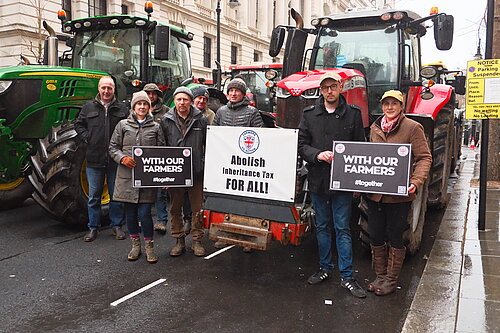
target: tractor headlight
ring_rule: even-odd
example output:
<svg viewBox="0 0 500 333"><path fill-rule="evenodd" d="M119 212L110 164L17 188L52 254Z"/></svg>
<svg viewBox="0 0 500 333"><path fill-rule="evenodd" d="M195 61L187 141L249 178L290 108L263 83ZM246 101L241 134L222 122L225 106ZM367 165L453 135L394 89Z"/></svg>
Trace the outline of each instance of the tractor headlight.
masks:
<svg viewBox="0 0 500 333"><path fill-rule="evenodd" d="M317 88L311 88L313 89L308 89L303 92L302 95L305 98L317 98L319 95L319 89Z"/></svg>
<svg viewBox="0 0 500 333"><path fill-rule="evenodd" d="M437 75L438 72L437 71L433 66L425 66L427 67L423 67L420 71L420 75L424 78L429 79Z"/></svg>
<svg viewBox="0 0 500 333"><path fill-rule="evenodd" d="M291 94L289 90L279 87L278 87L276 92L276 96L279 98L286 98L290 96Z"/></svg>
<svg viewBox="0 0 500 333"><path fill-rule="evenodd" d="M5 80L0 80L0 94L4 92L9 88L12 83L12 81L8 80L9 81Z"/></svg>

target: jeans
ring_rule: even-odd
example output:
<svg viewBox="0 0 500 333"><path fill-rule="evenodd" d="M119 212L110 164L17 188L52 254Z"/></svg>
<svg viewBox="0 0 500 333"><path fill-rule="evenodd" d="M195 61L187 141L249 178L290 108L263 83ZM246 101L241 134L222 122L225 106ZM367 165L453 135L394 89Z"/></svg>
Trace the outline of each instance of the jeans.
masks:
<svg viewBox="0 0 500 333"><path fill-rule="evenodd" d="M338 263L340 274L343 279L351 278L353 274L352 259L352 242L349 225L351 212L352 194L349 192L334 192L334 194L325 194L311 193L311 197L316 216L316 232L320 262L320 267L328 272L332 272L334 266L332 260L332 225L335 231L337 251L338 253Z"/></svg>
<svg viewBox="0 0 500 333"><path fill-rule="evenodd" d="M121 203L112 200L113 196L117 165L115 163L104 168L93 168L87 167L86 172L89 189L88 208L88 228L91 230L95 230L101 226L101 201L105 179L107 180L108 192L110 197L109 210L109 218L112 227L120 227L123 223L124 216L123 207Z"/></svg>
<svg viewBox="0 0 500 333"><path fill-rule="evenodd" d="M157 221L160 223L166 224L168 219L168 207L167 209L168 194L167 189L165 189L159 188L157 194L157 199L155 204Z"/></svg>
<svg viewBox="0 0 500 333"><path fill-rule="evenodd" d="M143 235L145 239L153 239L153 222L151 214L151 208L152 204L148 203L124 203L125 216L126 220L127 227L130 235L138 235L142 228ZM141 222L141 228L139 228L139 219Z"/></svg>
<svg viewBox="0 0 500 333"><path fill-rule="evenodd" d="M407 220L411 202L391 203L381 203L372 201L367 198L368 210L368 229L370 236L370 243L375 246L383 245L387 239L392 248L404 249L403 233L409 225Z"/></svg>

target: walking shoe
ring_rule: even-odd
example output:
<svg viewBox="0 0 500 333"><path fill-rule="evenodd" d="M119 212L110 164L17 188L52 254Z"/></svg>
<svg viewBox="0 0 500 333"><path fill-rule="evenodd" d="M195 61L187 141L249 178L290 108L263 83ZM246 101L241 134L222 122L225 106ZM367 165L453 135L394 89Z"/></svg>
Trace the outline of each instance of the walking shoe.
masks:
<svg viewBox="0 0 500 333"><path fill-rule="evenodd" d="M87 242L91 242L95 240L97 236L97 230L90 230L84 237L84 241Z"/></svg>
<svg viewBox="0 0 500 333"><path fill-rule="evenodd" d="M193 251L195 256L201 257L205 255L205 250L201 244L201 242L199 241L193 241L192 246L193 247L191 247Z"/></svg>
<svg viewBox="0 0 500 333"><path fill-rule="evenodd" d="M119 240L124 240L126 237L125 233L122 231L121 227L113 227L112 232L116 239Z"/></svg>
<svg viewBox="0 0 500 333"><path fill-rule="evenodd" d="M366 297L366 293L364 289L359 285L355 279L351 278L347 279L341 279L341 286L349 290L353 296L360 298L364 298Z"/></svg>
<svg viewBox="0 0 500 333"><path fill-rule="evenodd" d="M221 249L226 247L229 245L221 241L218 241L214 243L214 247L217 249Z"/></svg>
<svg viewBox="0 0 500 333"><path fill-rule="evenodd" d="M312 275L308 278L307 282L312 285L318 284L331 277L331 273L323 269L320 269L318 272Z"/></svg>
<svg viewBox="0 0 500 333"><path fill-rule="evenodd" d="M158 222L154 223L154 230L160 233L161 234L166 234L167 229L166 228L166 223L162 222Z"/></svg>

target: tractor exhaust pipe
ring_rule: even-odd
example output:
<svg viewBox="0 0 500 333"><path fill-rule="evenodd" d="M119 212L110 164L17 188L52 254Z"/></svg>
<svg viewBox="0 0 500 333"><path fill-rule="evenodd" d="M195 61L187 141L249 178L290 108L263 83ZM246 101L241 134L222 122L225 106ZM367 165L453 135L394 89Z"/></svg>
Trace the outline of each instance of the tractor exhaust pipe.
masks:
<svg viewBox="0 0 500 333"><path fill-rule="evenodd" d="M43 20L43 26L49 34L45 41L44 50L44 59L43 64L51 66L59 66L58 47L58 40L55 31Z"/></svg>
<svg viewBox="0 0 500 333"><path fill-rule="evenodd" d="M302 17L300 13L295 10L296 9L291 8L290 11L290 13L293 19L295 20L296 24L296 28L301 29L303 29L304 25L304 22Z"/></svg>

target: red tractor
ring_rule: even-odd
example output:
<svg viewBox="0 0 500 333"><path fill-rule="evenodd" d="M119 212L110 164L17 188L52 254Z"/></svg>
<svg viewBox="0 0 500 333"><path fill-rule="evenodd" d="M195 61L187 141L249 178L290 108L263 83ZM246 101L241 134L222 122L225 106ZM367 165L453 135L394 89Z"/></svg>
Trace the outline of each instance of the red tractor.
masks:
<svg viewBox="0 0 500 333"><path fill-rule="evenodd" d="M373 10L349 12L312 19L312 28L304 28L301 16L292 9L292 16L297 23L296 27L278 26L273 31L269 54L274 57L280 52L287 34L282 75L284 79L277 83L277 126L289 128L298 128L304 107L315 103L319 95L319 79L327 71L338 73L342 79L344 95L348 103L361 107L364 124L366 128L382 113L378 102L385 91L395 89L403 91L405 96L406 114L424 126L433 155L433 163L428 183L414 202L409 217L409 228L405 235L410 253L415 252L420 245L427 203L440 206L446 203L448 179L451 170L454 124L455 92L452 86L430 82L431 73L421 71L420 48L420 38L426 34L428 21L433 22L435 43L438 50L448 50L452 47L453 27L453 16L435 12L423 18L411 11L389 10ZM368 243L366 210L362 201L360 214L361 240ZM315 40L312 49L305 50L308 36L314 36ZM302 67L307 63L307 71Z"/></svg>

